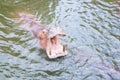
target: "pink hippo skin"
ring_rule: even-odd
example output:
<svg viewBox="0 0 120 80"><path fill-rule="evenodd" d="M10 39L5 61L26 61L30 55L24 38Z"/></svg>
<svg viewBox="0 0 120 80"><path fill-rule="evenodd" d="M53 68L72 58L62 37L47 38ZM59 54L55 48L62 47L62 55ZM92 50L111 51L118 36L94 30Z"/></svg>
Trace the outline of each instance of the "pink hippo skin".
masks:
<svg viewBox="0 0 120 80"><path fill-rule="evenodd" d="M64 36L65 34L61 28L59 27L53 27L48 30L49 29L45 29L45 27L39 22L38 22L34 16L34 15L22 13L19 13L19 18L20 16L19 22L26 25L26 24L28 25L24 27L26 27L25 29L33 33L34 36L40 40L40 44L42 48L46 50L47 54L47 56L51 59L67 55L67 53L65 49L65 46L64 46L60 44L60 40L59 38L60 36Z"/></svg>
<svg viewBox="0 0 120 80"><path fill-rule="evenodd" d="M39 22L35 20L37 19L33 16L35 15L30 14L20 13L19 14L20 17L19 22L22 22L22 24L26 24L28 25L24 27L27 27L25 29L33 33L34 36L38 38L37 36L39 32L43 30L44 28L45 30L44 26Z"/></svg>
<svg viewBox="0 0 120 80"><path fill-rule="evenodd" d="M35 36L34 37L40 40L40 44L43 49L47 48L46 47L47 39L46 35L47 33L47 29L45 29L45 27L38 21L36 19L34 16L35 15L23 13L19 13L20 18L19 21L21 23L26 26L23 27L28 31L33 32L31 33Z"/></svg>

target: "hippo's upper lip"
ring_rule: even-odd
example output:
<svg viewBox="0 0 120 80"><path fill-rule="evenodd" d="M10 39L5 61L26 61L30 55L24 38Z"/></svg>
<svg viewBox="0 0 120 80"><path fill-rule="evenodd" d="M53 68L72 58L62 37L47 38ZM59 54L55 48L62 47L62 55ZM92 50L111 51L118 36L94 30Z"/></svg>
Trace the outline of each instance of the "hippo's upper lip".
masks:
<svg viewBox="0 0 120 80"><path fill-rule="evenodd" d="M47 34L48 38L52 38L57 35L65 36L67 34L61 29L63 28L57 27L52 27L49 29L48 36Z"/></svg>

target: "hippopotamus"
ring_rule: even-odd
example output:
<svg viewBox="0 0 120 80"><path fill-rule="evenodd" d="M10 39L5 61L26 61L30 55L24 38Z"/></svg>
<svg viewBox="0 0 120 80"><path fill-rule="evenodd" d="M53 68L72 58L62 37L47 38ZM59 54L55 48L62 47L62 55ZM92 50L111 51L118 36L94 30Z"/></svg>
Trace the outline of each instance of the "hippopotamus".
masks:
<svg viewBox="0 0 120 80"><path fill-rule="evenodd" d="M30 14L23 13L19 13L19 23L23 23L21 24L26 25L25 28L27 30L31 32L33 32L31 33L35 36L34 37L40 40L40 47L41 45L42 49L45 49L48 57L51 59L67 55L66 48L66 46L61 44L60 43L60 38L58 37L63 36L65 36L66 35L64 31L63 32L62 28L58 27L54 27L48 28L50 29L45 28L45 26L38 21L37 20L34 15Z"/></svg>

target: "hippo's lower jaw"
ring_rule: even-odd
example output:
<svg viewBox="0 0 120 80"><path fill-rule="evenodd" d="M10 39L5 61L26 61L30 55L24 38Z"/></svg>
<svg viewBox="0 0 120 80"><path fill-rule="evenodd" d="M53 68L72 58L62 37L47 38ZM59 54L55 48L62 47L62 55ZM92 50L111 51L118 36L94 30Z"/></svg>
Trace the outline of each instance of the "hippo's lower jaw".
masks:
<svg viewBox="0 0 120 80"><path fill-rule="evenodd" d="M63 52L59 54L53 54L48 56L50 60L51 59L54 59L60 57L68 55L67 54L67 52Z"/></svg>
<svg viewBox="0 0 120 80"><path fill-rule="evenodd" d="M47 52L47 56L51 59L57 58L60 57L67 55L66 46L62 45L61 46L60 48L59 45L57 49L59 50L57 50L53 48L52 47L50 51L45 51Z"/></svg>

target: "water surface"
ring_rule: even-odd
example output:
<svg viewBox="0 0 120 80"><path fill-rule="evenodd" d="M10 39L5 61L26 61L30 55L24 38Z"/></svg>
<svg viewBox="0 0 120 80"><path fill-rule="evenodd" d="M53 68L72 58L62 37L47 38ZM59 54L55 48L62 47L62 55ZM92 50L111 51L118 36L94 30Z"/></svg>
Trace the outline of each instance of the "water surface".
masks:
<svg viewBox="0 0 120 80"><path fill-rule="evenodd" d="M120 80L120 16L117 14L120 7L116 0L0 0L0 80ZM59 26L63 28L68 35L61 39L63 44L67 44L68 55L64 57L59 58L52 60L48 59L44 50L41 50L39 45L37 41L30 33L25 31L18 26L15 22L14 17L17 15L13 14L18 11L26 11L30 12L36 16L38 20L40 20L47 28L53 26Z"/></svg>

